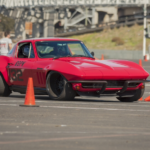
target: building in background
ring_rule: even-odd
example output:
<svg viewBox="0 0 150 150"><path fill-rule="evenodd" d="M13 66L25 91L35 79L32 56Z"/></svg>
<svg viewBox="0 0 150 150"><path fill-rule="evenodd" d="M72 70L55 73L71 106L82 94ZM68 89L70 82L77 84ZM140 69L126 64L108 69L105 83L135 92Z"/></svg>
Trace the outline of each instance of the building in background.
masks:
<svg viewBox="0 0 150 150"><path fill-rule="evenodd" d="M44 1L36 1L32 0L28 1L24 0L11 0L0 0L0 13L4 15L15 19L15 27L14 29L16 38L20 38L24 39L30 37L49 37L55 35L55 30L63 30L60 32L66 32L85 29L83 28L87 27L92 28L99 27L102 23L106 23L110 22L115 23L121 18L130 16L134 17L138 12L143 13L143 3L138 0L130 1L109 1L111 2L105 0L101 1L79 0L66 0ZM149 0L146 0L147 4L150 4Z"/></svg>

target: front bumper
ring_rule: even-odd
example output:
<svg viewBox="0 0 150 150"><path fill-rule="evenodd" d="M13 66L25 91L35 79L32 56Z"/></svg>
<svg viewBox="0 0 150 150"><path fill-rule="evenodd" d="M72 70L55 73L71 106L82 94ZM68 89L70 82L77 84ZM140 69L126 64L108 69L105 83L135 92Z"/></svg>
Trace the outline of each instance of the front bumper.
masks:
<svg viewBox="0 0 150 150"><path fill-rule="evenodd" d="M123 82L122 86L119 86L111 87L111 89L108 85L109 81L67 81L72 84L74 90L81 92L97 92L99 95L105 93L107 91L116 91L116 93L121 94L127 91L132 90L136 90L140 88L144 88L142 87L144 82L145 83L146 83L150 82L150 80L130 80L126 81L123 81ZM82 85L86 83L87 84L98 84L101 86L97 87L99 86L94 87L84 88ZM133 84L135 83L136 84L132 87L129 85Z"/></svg>

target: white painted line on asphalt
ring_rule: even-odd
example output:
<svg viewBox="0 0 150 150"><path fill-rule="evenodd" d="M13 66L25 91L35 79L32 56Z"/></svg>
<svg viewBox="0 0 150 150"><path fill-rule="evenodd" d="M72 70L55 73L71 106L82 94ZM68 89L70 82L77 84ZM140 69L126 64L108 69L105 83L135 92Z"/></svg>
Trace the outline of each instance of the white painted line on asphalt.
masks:
<svg viewBox="0 0 150 150"><path fill-rule="evenodd" d="M19 105L13 104L0 104L0 105L5 106L17 106Z"/></svg>
<svg viewBox="0 0 150 150"><path fill-rule="evenodd" d="M141 110L127 109L121 109L107 108L97 108L83 107L73 107L59 106L39 106L42 108L53 108L68 109L76 109L91 110L116 110L120 111L118 110L123 111L143 111L150 112L150 110ZM20 105L12 104L0 104L0 106L15 106L15 107Z"/></svg>
<svg viewBox="0 0 150 150"><path fill-rule="evenodd" d="M21 101L14 100L6 101L2 100L2 102L0 99L0 102L13 103L20 102L18 103L23 103L24 101L23 100ZM38 102L37 100L36 102ZM41 102L42 102L42 101L41 100Z"/></svg>
<svg viewBox="0 0 150 150"><path fill-rule="evenodd" d="M39 132L26 132L12 131L3 131L5 132L0 132L0 135L5 134L48 134L52 133L63 134L61 133L65 134L63 133L71 134L69 133L73 134L72 133L76 134L80 134L93 133L99 133L97 132L75 132L77 131L67 132L57 131L49 132L51 131Z"/></svg>
<svg viewBox="0 0 150 150"><path fill-rule="evenodd" d="M54 108L67 109L77 109L90 110L110 110L114 111L112 110L121 111L143 111L150 112L150 110L140 110L126 109L120 109L106 108L97 108L83 107L73 107L59 106L41 106L39 107L48 108Z"/></svg>
<svg viewBox="0 0 150 150"><path fill-rule="evenodd" d="M3 119L5 118L1 119L0 120L1 121L10 121L11 120L11 121L16 119Z"/></svg>
<svg viewBox="0 0 150 150"><path fill-rule="evenodd" d="M66 133L67 134L103 134L103 132L99 132L95 131L97 132L89 131L91 132L83 131L80 132L76 131L43 131L35 132L21 131L0 131L0 134L52 134L50 133L62 134ZM150 132L113 132L110 134L146 134L150 135Z"/></svg>
<svg viewBox="0 0 150 150"><path fill-rule="evenodd" d="M51 108L66 109L73 109L88 110L103 110L118 111L137 111L150 112L150 110L140 110L126 109L120 109L106 108L97 108L83 107L73 107L59 106L39 106L42 108ZM13 104L0 104L0 106L5 106L3 105L8 106L15 106L15 107L19 105Z"/></svg>
<svg viewBox="0 0 150 150"><path fill-rule="evenodd" d="M44 102L46 101L40 101L36 100L36 103L47 103L52 104L50 103L57 104L70 104L75 105L73 104L80 105L78 104L84 105L88 105L101 106L105 105L106 106L125 106L123 107L127 106L132 107L130 106L137 107L150 107L150 102L143 102L143 104L141 102L137 103L140 105L133 105L127 104L123 104L120 102L119 102L116 104L109 104L105 102L106 103L98 102L95 103L99 103L97 104L93 104L96 102L91 102L93 103L89 102L90 103L87 102L84 103L79 101L80 102L65 102L55 101L57 102L50 101ZM8 103L19 103L17 102L22 103L24 103L24 101L15 101L9 100L11 101L0 101L0 102L5 103L5 102ZM146 105L142 105L144 104L146 104Z"/></svg>
<svg viewBox="0 0 150 150"><path fill-rule="evenodd" d="M145 92L145 94L150 94L150 92Z"/></svg>
<svg viewBox="0 0 150 150"><path fill-rule="evenodd" d="M17 141L0 141L0 145L20 144L30 143L34 144L32 143L37 143L41 142L39 143L47 142L51 142L56 141L54 142L59 141L57 142L64 141L72 141L89 139L91 140L92 139L97 139L99 140L101 138L114 138L125 137L129 138L127 137L132 136L130 137L141 136L136 133L137 134L118 134L114 133L116 134L107 134L99 135L95 135L91 136L93 135L82 136L76 137L77 136L70 137L66 137L50 138L37 139L21 140L21 139Z"/></svg>

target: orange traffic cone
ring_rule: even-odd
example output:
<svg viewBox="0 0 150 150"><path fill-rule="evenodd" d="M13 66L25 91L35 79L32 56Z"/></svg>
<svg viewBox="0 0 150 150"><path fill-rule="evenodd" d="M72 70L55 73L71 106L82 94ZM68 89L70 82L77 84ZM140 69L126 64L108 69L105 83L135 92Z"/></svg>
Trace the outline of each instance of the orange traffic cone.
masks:
<svg viewBox="0 0 150 150"><path fill-rule="evenodd" d="M104 60L104 55L102 54L101 60Z"/></svg>
<svg viewBox="0 0 150 150"><path fill-rule="evenodd" d="M143 101L143 100L142 96L138 101Z"/></svg>
<svg viewBox="0 0 150 150"><path fill-rule="evenodd" d="M139 64L142 68L142 60L140 58L139 63Z"/></svg>
<svg viewBox="0 0 150 150"><path fill-rule="evenodd" d="M147 59L147 55L145 55L144 58L145 61L149 61Z"/></svg>
<svg viewBox="0 0 150 150"><path fill-rule="evenodd" d="M34 90L33 85L33 79L31 78L29 78L28 81L26 95L24 105L20 105L20 106L27 107L40 107L36 105L35 102Z"/></svg>
<svg viewBox="0 0 150 150"><path fill-rule="evenodd" d="M143 101L150 102L150 96L149 96L145 99L143 99L145 100Z"/></svg>

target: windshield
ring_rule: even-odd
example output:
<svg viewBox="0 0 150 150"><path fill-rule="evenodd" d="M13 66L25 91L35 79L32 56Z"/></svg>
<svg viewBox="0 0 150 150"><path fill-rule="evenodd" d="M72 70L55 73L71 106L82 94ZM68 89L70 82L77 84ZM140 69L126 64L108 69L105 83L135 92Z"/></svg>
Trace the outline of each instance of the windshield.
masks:
<svg viewBox="0 0 150 150"><path fill-rule="evenodd" d="M53 41L42 41L40 42L36 42L36 49L37 47L38 56L41 58L51 58L68 57L89 57L93 58L93 57L86 47L82 42L73 42L55 41L51 42Z"/></svg>

